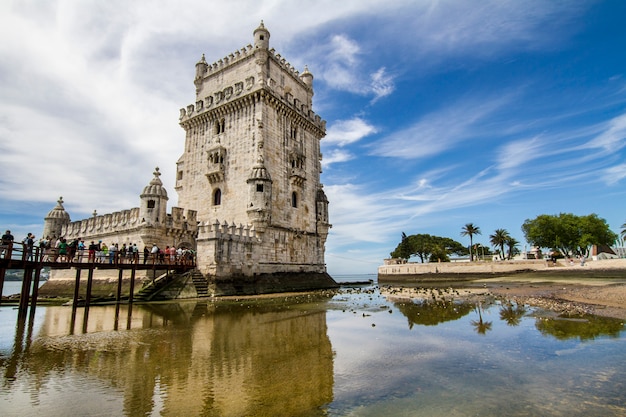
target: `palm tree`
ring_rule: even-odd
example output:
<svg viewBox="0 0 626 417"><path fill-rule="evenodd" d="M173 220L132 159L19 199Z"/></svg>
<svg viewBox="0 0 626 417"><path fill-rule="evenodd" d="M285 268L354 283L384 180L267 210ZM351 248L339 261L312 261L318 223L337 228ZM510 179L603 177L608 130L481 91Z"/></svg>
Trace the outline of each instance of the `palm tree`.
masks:
<svg viewBox="0 0 626 417"><path fill-rule="evenodd" d="M506 245L508 249L508 258L510 259L512 258L514 254L513 252L516 247L520 242L514 238L512 237L508 237L510 238L506 241Z"/></svg>
<svg viewBox="0 0 626 417"><path fill-rule="evenodd" d="M481 233L480 228L477 226L473 225L473 223L467 223L462 229L461 236L469 236L470 240L470 261L473 261L473 251L472 253L473 245L473 235L480 235Z"/></svg>
<svg viewBox="0 0 626 417"><path fill-rule="evenodd" d="M503 260L505 255L504 248L507 241L511 238L508 232L504 229L496 229L494 234L490 235L490 243L496 248L500 247L500 253Z"/></svg>
<svg viewBox="0 0 626 417"><path fill-rule="evenodd" d="M621 230L622 228L620 235L621 233L622 238L626 238L626 223L625 223L621 225Z"/></svg>

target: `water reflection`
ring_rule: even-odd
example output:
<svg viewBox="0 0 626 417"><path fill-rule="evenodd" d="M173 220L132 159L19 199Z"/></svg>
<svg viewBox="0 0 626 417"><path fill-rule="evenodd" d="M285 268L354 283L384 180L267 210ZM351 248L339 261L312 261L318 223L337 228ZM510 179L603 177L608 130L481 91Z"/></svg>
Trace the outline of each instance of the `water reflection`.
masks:
<svg viewBox="0 0 626 417"><path fill-rule="evenodd" d="M92 306L89 311L60 307L40 307L35 321L5 332L13 310L0 307L0 368L3 374L0 405L3 416L23 415L234 416L369 416L394 415L463 416L467 415L498 416L556 415L587 416L626 415L626 366L623 362L626 346L622 322L594 317L561 317L521 305L486 298L462 297L460 292L440 291L447 299L433 299L430 289L423 299L385 297L374 287L342 291L331 299L325 296L263 299L255 301L165 303L144 305Z"/></svg>
<svg viewBox="0 0 626 417"><path fill-rule="evenodd" d="M505 321L507 325L512 326L516 326L520 325L522 318L526 315L528 310L525 306L515 303L508 301L503 305L500 309L499 315L501 320Z"/></svg>
<svg viewBox="0 0 626 417"><path fill-rule="evenodd" d="M4 387L11 389L17 374L27 384L33 403L41 403L40 398L47 396L46 384L55 384L59 369L70 373L74 379L96 378L109 387L122 392L123 402L122 412L126 415L149 415L157 410L164 415L273 416L318 415L321 406L332 401L333 375L332 350L326 331L325 310L317 308L313 310L286 305L281 308L259 305L221 305L193 302L189 303L134 306L130 332L114 332L115 306L91 308L87 333L73 335L71 308L47 308L45 319L35 339L25 349L21 342L23 335L17 334L14 348L7 363L1 363L5 370ZM63 409L62 404L56 404L50 415L76 414L76 409ZM96 408L109 406L101 403L89 405Z"/></svg>
<svg viewBox="0 0 626 417"><path fill-rule="evenodd" d="M426 302L427 301L419 302L403 301L394 303L396 308L408 319L409 329L412 329L414 325L434 326L449 321L457 320L471 312L473 308L472 303L457 303L450 301Z"/></svg>
<svg viewBox="0 0 626 417"><path fill-rule="evenodd" d="M552 336L560 340L573 339L578 339L582 341L592 340L602 336L606 336L615 338L619 337L620 332L624 329L624 321L617 319L589 315L569 316L557 316L549 315L542 317L538 317L536 321L536 328L544 335Z"/></svg>

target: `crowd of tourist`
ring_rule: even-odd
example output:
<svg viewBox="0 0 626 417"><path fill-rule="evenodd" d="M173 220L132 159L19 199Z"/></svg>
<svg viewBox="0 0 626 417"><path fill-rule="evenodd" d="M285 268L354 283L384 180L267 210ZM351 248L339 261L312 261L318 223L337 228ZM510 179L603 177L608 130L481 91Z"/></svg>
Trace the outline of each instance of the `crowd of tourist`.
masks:
<svg viewBox="0 0 626 417"><path fill-rule="evenodd" d="M119 243L112 243L108 245L101 240L87 243L82 238L77 238L69 240L63 237L59 238L52 238L48 237L39 239L38 248L44 262L87 262L105 264L137 264L141 263L146 264L182 265L193 265L195 261L195 253L191 248L168 246L164 249L159 248L156 244L147 245L140 251L136 243L123 243L120 247ZM25 260L30 261L34 260L33 253L35 246L35 235L29 232L22 242L25 255ZM14 237L8 229L2 237L0 252L3 258L7 250L11 249L14 244Z"/></svg>

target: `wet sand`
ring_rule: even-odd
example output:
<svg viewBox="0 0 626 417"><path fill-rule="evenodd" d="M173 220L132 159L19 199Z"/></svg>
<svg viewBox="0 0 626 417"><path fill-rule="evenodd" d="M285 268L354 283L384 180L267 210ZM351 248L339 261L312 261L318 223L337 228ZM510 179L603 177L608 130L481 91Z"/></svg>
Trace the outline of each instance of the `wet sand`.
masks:
<svg viewBox="0 0 626 417"><path fill-rule="evenodd" d="M495 297L501 300L525 304L565 314L592 314L626 320L626 258L616 260L590 261L583 266L562 262L547 270L505 274L486 278L470 279L454 281L446 280L438 285L434 282L410 283L406 287L453 287L462 298ZM394 281L390 286L395 288L396 296L402 296L396 291L404 286ZM380 285L386 292L385 284Z"/></svg>

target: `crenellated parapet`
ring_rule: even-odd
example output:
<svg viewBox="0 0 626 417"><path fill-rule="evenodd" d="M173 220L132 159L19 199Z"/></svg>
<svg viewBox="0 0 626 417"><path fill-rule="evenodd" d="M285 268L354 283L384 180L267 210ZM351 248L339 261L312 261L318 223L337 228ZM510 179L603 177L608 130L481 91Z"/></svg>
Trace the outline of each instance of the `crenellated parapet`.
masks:
<svg viewBox="0 0 626 417"><path fill-rule="evenodd" d="M216 74L238 63L243 60L253 57L255 50L251 44L249 44L244 47L229 54L211 64L206 63L203 55L197 66L196 80L201 80L206 77ZM300 80L301 77L300 72L283 57L276 52L274 48L268 49L268 54L271 59L284 70ZM302 84L306 85L305 81L301 80ZM306 74L306 68L302 75Z"/></svg>
<svg viewBox="0 0 626 417"><path fill-rule="evenodd" d="M204 99L180 109L179 122L182 127L198 125L207 121L219 119L233 110L239 108L252 105L261 101L273 106L282 114L296 114L321 131L326 131L326 121L324 120L304 103L297 99L292 94L287 93L283 96L278 96L274 94L270 94L265 90L257 90L249 94L245 94L237 93L239 89L233 89L233 93L226 94L222 91L205 97Z"/></svg>
<svg viewBox="0 0 626 417"><path fill-rule="evenodd" d="M121 230L126 230L134 228L138 226L140 222L139 215L139 208L133 208L128 210L124 210L103 215L95 215L89 218L69 223L62 229L61 236L70 237L81 237L83 236L116 233Z"/></svg>
<svg viewBox="0 0 626 417"><path fill-rule="evenodd" d="M272 48L267 48L268 33L262 24L257 30L266 34L267 39L240 49L211 64L206 63L204 55L196 65L196 75L194 81L196 88L196 101L180 109L179 122L185 124L200 115L211 113L217 118L221 117L221 113L227 114L230 110L219 112L220 108L230 108L226 104L237 102L242 98L254 93L263 92L260 96L266 99L270 96L275 97L284 105L283 111L293 111L324 130L326 122L311 109L311 99L313 95L313 76L306 67L301 73L283 57ZM214 91L208 85L210 79L216 77L223 77L222 73L237 73L236 67L249 64L242 61L255 59L259 60L259 68L265 68L265 60L271 61L272 65L278 67L282 71L273 71L269 74L264 70L257 72L252 71L238 79L231 79L217 84L213 87ZM290 79L293 84L285 87L284 76ZM307 91L298 97L294 95L294 90ZM247 105L251 102L247 100L239 105Z"/></svg>
<svg viewBox="0 0 626 417"><path fill-rule="evenodd" d="M228 240L246 243L258 242L257 234L253 226L240 224L238 226L233 222L229 224L226 220L221 224L220 221L216 219L215 221L202 222L198 224L198 240Z"/></svg>
<svg viewBox="0 0 626 417"><path fill-rule="evenodd" d="M95 215L87 219L71 222L64 226L61 231L61 236L68 238L110 235L119 235L147 225L146 219L140 218L140 208L132 208L102 215ZM168 214L164 224L160 226L166 229L177 230L188 233L195 233L197 227L196 222L197 211L191 210L185 211L183 208L174 207L171 214Z"/></svg>

